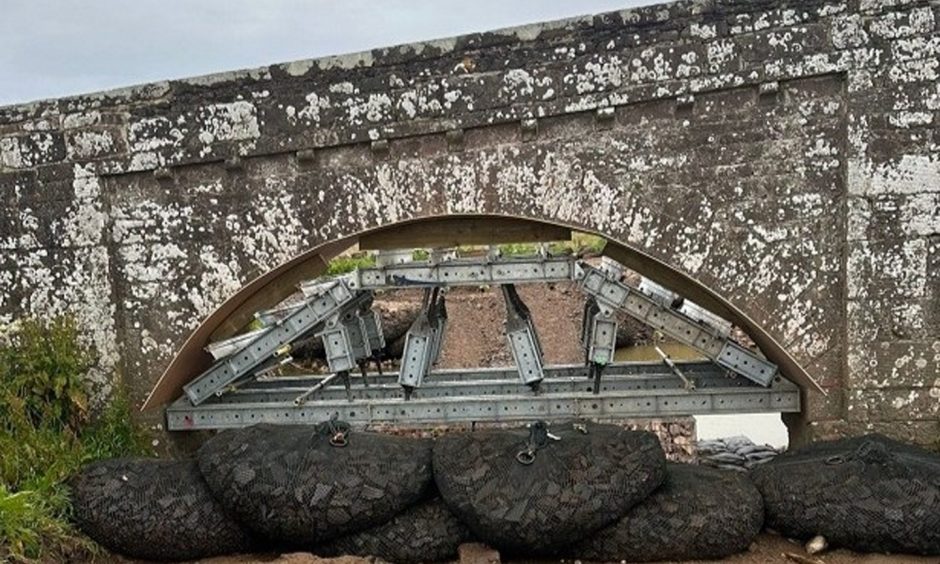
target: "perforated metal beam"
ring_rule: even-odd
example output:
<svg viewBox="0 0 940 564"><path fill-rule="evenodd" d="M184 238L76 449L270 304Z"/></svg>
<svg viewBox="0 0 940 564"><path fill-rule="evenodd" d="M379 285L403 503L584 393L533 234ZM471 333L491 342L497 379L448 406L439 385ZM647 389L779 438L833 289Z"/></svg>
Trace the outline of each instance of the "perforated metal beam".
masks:
<svg viewBox="0 0 940 564"><path fill-rule="evenodd" d="M438 287L426 289L419 314L406 334L403 354L400 364L401 369L398 380L399 385L404 389L407 398L410 391L421 386L426 376L430 373L432 365L436 362L441 350L447 318L443 295Z"/></svg>
<svg viewBox="0 0 940 564"><path fill-rule="evenodd" d="M193 405L198 405L222 390L236 380L247 375L255 368L274 356L293 341L310 332L355 299L362 299L367 296L351 291L343 280L337 280L318 295L310 299L290 314L241 348L238 352L225 357L183 388L185 395Z"/></svg>
<svg viewBox="0 0 940 564"><path fill-rule="evenodd" d="M584 275L581 281L582 290L600 302L605 302L656 329L679 342L696 349L720 365L762 385L769 385L777 373L777 366L757 356L724 336L720 330L701 322L696 321L625 284L588 265L582 265Z"/></svg>
<svg viewBox="0 0 940 564"><path fill-rule="evenodd" d="M512 284L506 284L501 286L506 307L507 317L505 326L507 339L518 372L518 376L521 382L536 390L544 377L543 362L543 354L530 312Z"/></svg>
<svg viewBox="0 0 940 564"><path fill-rule="evenodd" d="M246 395L238 402L216 400L194 408L184 397L167 409L167 425L170 430L220 429L244 426L262 422L279 423L310 424L325 420L334 415L359 427L377 424L439 424L478 421L512 421L537 419L566 420L581 418L611 418L728 413L798 412L800 408L799 389L787 382L775 382L769 389L753 385L703 387L691 392L677 385L672 375L644 377L633 382L622 376L605 379L605 386L611 386L601 397L580 389L589 383L584 378L571 378L554 381L547 379L542 384L547 390L541 394L452 395L462 387L476 385L464 382L464 386L447 383L450 391L444 396L416 397L408 401L398 397L379 397L383 392L398 393L392 385L385 384L379 389L355 387L352 402L339 397L327 396L296 407L291 401L281 401L280 392L269 391L268 401ZM484 385L499 387L506 384L496 380ZM359 398L364 394L375 394L367 398ZM429 386L420 391L428 394ZM633 390L630 385L643 386ZM518 389L518 382L510 382Z"/></svg>
<svg viewBox="0 0 940 564"><path fill-rule="evenodd" d="M490 285L577 280L580 276L580 266L573 257L556 257L551 258L501 259L496 261L462 260L449 261L438 264L419 262L382 267L358 269L347 275L351 289L368 290L423 286L434 286L438 287Z"/></svg>
<svg viewBox="0 0 940 564"><path fill-rule="evenodd" d="M432 378L423 386L412 394L414 398L423 399L448 397L524 395L532 395L531 391L517 380L514 374L503 374L503 378L479 379L441 380L441 375L432 372ZM260 387L256 384L244 386L208 403L262 403L290 401L326 379L322 376L312 376L276 386ZM668 367L663 366L663 373L625 374L606 374L602 386L602 392L685 388L684 382L675 376ZM743 378L729 379L725 371L710 363L712 369L695 371L688 377L696 383L696 388L753 388L760 389L758 385ZM540 391L546 393L592 392L592 381L587 378L584 368L580 367L575 375L550 377L543 381ZM393 399L403 397L403 391L395 382L383 377L379 383L373 376L369 386L353 385L351 389L352 400ZM334 381L309 398L310 401L347 399L344 387Z"/></svg>

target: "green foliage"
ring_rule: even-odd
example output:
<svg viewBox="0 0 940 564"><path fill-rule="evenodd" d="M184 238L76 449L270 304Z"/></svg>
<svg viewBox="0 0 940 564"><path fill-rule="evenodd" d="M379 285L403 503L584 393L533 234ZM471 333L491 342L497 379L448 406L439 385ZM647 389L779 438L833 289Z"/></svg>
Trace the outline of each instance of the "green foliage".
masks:
<svg viewBox="0 0 940 564"><path fill-rule="evenodd" d="M368 254L359 254L355 255L348 255L336 257L329 262L326 274L332 276L345 274L359 268L366 268L375 266L375 257Z"/></svg>
<svg viewBox="0 0 940 564"><path fill-rule="evenodd" d="M572 239L571 246L575 249L580 249L585 250L591 253L597 254L602 252L607 242L607 240L602 237L580 232L574 232L572 235Z"/></svg>
<svg viewBox="0 0 940 564"><path fill-rule="evenodd" d="M548 250L551 255L556 256L568 255L578 253L598 254L602 251L606 243L604 238L580 232L573 232L571 241L554 242L548 243ZM538 253L538 244L532 243L511 243L498 246L504 256L530 256Z"/></svg>
<svg viewBox="0 0 940 564"><path fill-rule="evenodd" d="M75 428L87 419L88 399L82 377L94 363L94 357L88 349L77 345L77 329L73 320L69 318L59 318L45 324L36 320L26 320L20 323L10 338L10 344L0 349L0 417L14 418L25 417L30 424L51 423Z"/></svg>
<svg viewBox="0 0 940 564"><path fill-rule="evenodd" d="M131 421L129 401L121 391L115 392L111 402L92 418L89 413L84 376L95 360L90 350L80 345L75 324L66 318L46 323L30 320L19 323L8 344L0 345L0 494L0 561L66 561L78 555L97 552L96 546L72 527L69 520L70 506L64 481L83 464L92 460L147 453L148 441L143 431Z"/></svg>
<svg viewBox="0 0 940 564"><path fill-rule="evenodd" d="M580 232L573 232L571 241L553 242L548 244L548 249L551 254L556 256L583 253L597 254L602 251L606 242L604 238ZM375 266L375 256L366 252L358 252L353 254L338 256L329 261L325 276L337 276L351 272L358 268L367 268ZM509 243L498 246L504 256L511 257L536 255L538 251L538 244L532 243ZM459 256L467 256L478 254L485 246L461 246L457 248ZM414 249L412 259L416 261L423 261L428 259L430 255L428 249Z"/></svg>

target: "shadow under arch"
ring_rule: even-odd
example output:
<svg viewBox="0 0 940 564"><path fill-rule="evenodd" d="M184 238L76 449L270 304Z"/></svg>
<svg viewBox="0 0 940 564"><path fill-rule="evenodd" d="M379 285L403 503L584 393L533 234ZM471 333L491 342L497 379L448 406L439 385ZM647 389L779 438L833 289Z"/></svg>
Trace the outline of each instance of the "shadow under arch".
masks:
<svg viewBox="0 0 940 564"><path fill-rule="evenodd" d="M382 225L313 247L251 281L218 307L190 335L154 386L141 408L146 410L164 405L180 396L184 385L207 369L212 363L211 356L203 349L208 343L231 336L251 320L254 312L274 305L293 292L300 281L326 273L328 262L365 236L382 236L417 224L442 232L452 232L456 243L462 230L453 228L459 222L486 220L495 232L510 225L521 232L552 226L589 233L607 240L604 254L652 280L686 297L737 325L754 341L770 361L778 365L781 374L806 392L811 389L826 394L823 390L798 362L762 327L733 304L706 286L675 268L610 236L583 226L554 221L502 214L449 214L425 216Z"/></svg>

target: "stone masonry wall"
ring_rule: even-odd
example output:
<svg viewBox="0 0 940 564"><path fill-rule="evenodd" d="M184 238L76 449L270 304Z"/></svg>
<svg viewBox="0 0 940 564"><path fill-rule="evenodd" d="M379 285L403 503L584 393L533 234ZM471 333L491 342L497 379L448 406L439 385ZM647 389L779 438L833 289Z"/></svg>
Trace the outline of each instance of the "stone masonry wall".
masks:
<svg viewBox="0 0 940 564"><path fill-rule="evenodd" d="M695 0L204 77L0 108L0 326L24 315L75 314L102 358L93 378L104 398L117 372L129 383L134 400L141 401L176 349L204 316L252 277L321 242L401 220L451 213L515 214L600 231L671 265L725 297L774 336L828 391L828 395L807 392L802 423L815 437L873 429L925 443L940 436L940 3L929 1Z"/></svg>

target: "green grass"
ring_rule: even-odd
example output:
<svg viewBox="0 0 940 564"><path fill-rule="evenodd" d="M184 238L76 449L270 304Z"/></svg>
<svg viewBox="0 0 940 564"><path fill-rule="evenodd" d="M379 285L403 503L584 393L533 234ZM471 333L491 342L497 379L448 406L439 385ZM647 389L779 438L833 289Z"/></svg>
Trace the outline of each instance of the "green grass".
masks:
<svg viewBox="0 0 940 564"><path fill-rule="evenodd" d="M555 256L568 255L580 252L585 252L596 254L602 251L606 242L604 238L578 232L572 234L572 241L552 242L548 244L548 252ZM538 253L538 244L532 243L511 243L511 244L498 245L504 256L529 256Z"/></svg>
<svg viewBox="0 0 940 564"><path fill-rule="evenodd" d="M65 480L87 462L99 459L148 453L149 442L144 432L131 421L129 400L120 391L113 394L109 404L93 415L89 410L84 376L95 361L92 351L78 344L76 325L65 318L47 322L27 320L20 323L8 343L0 345L0 500L0 562L59 562L99 553L98 547L74 528L70 521L70 507Z"/></svg>
<svg viewBox="0 0 940 564"><path fill-rule="evenodd" d="M549 244L549 252L554 255L565 255L579 252L600 253L607 241L603 238L579 232L572 234L572 241L554 242ZM362 251L351 254L335 257L329 261L325 276L337 276L351 272L358 268L367 268L376 266L375 255ZM538 252L538 245L533 243L511 243L498 246L504 256L524 256L533 255ZM425 249L414 249L413 254L413 260L418 261L429 259L429 252ZM469 254L484 247L474 246L457 248L460 254Z"/></svg>
<svg viewBox="0 0 940 564"><path fill-rule="evenodd" d="M333 258L328 264L328 268L325 274L331 276L335 276L348 273L358 268L366 268L375 266L375 260L374 256L367 254L356 254L354 255L346 255Z"/></svg>

